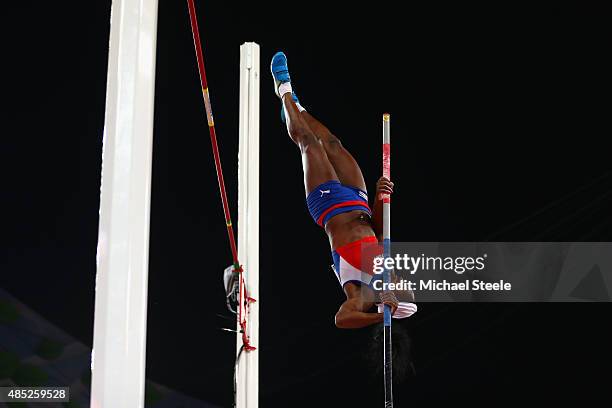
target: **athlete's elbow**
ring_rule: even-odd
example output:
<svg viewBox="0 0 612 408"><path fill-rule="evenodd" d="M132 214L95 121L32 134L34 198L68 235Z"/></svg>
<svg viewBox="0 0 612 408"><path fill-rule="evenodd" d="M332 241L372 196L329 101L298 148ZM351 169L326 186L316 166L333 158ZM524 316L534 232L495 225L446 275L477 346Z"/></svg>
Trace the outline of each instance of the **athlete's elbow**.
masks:
<svg viewBox="0 0 612 408"><path fill-rule="evenodd" d="M365 326L364 322L352 313L338 313L335 317L335 324L337 328L342 329L353 329L360 328Z"/></svg>
<svg viewBox="0 0 612 408"><path fill-rule="evenodd" d="M349 320L347 318L346 314L340 312L335 315L335 324L337 328L344 329L350 328Z"/></svg>

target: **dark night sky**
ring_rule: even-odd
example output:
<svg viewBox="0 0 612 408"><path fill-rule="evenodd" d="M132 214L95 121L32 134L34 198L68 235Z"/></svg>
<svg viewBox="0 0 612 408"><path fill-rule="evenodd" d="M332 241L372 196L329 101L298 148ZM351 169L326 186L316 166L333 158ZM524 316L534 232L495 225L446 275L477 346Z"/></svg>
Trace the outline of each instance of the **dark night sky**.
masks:
<svg viewBox="0 0 612 408"><path fill-rule="evenodd" d="M394 5L366 8L302 2L289 9L273 4L198 1L198 7L213 108L231 202L236 203L239 44L248 40L261 44L261 406L381 406L382 381L370 374L361 357L368 346L368 331L340 331L333 326L333 316L343 296L332 273L326 237L311 220L305 208L299 154L284 131L268 71L269 58L279 49L287 52L294 85L303 105L336 133L360 163L371 190L380 173L381 112L392 112L394 200L393 235L399 241L555 240L582 241L612 240L610 151L603 137L609 137L609 62L610 36L608 11L591 5L534 8ZM5 106L0 153L3 186L0 197L4 207L0 237L0 286L87 345L92 341L95 267L110 1L30 3L10 7L5 16L10 35L4 36ZM234 336L218 329L228 325L221 276L223 268L231 262L213 166L185 1L160 0L152 196L147 373L149 379L221 406L231 406ZM487 398L496 405L513 397L560 401L570 394L603 392L604 379L591 373L608 367L610 337L604 326L612 311L608 304L423 304L419 313L404 325L411 334L416 375L396 387L397 406L432 406L449 401L479 405ZM304 275L320 274L320 286L304 287Z"/></svg>

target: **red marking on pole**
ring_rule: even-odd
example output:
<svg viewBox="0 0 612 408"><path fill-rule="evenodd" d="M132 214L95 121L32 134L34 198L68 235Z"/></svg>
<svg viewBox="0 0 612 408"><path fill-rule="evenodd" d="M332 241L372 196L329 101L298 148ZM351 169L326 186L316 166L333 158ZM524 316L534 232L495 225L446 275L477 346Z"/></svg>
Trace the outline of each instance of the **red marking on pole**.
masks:
<svg viewBox="0 0 612 408"><path fill-rule="evenodd" d="M391 180L390 169L390 162L391 158L390 149L390 143L383 143L383 176L390 180ZM391 199L390 194L382 194L383 203L390 203Z"/></svg>

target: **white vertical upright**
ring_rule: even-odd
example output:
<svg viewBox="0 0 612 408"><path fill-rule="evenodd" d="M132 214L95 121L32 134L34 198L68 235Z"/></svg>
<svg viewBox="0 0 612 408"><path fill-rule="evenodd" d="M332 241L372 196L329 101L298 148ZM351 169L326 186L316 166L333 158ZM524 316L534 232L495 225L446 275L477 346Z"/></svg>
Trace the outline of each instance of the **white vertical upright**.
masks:
<svg viewBox="0 0 612 408"><path fill-rule="evenodd" d="M242 352L236 367L236 408L258 408L258 377L259 373L258 362L259 334L259 191L259 79L260 56L259 46L255 43L244 43L240 48L240 89L238 185L238 258L243 266L248 295L256 300L250 307L247 319L247 328L251 345L258 349ZM237 335L237 353L242 345L242 337Z"/></svg>
<svg viewBox="0 0 612 408"><path fill-rule="evenodd" d="M157 24L157 0L112 0L105 124L103 146L101 193L95 298L94 333L92 361L91 408L140 408L144 406L149 230L150 195Z"/></svg>

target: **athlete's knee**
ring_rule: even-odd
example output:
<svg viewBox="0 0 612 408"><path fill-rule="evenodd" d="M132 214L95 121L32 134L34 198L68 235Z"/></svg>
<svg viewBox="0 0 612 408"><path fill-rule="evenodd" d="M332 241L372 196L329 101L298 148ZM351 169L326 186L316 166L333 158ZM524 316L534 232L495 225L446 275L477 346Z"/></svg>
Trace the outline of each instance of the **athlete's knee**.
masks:
<svg viewBox="0 0 612 408"><path fill-rule="evenodd" d="M340 140L337 136L330 132L327 132L322 138L326 143L341 145L341 141Z"/></svg>
<svg viewBox="0 0 612 408"><path fill-rule="evenodd" d="M291 137L298 145L303 146L307 146L318 143L318 140L311 130L307 126L297 126L291 127L290 132Z"/></svg>
<svg viewBox="0 0 612 408"><path fill-rule="evenodd" d="M301 139L299 140L298 144L300 148L303 153L315 153L313 154L323 153L325 150L318 138L311 132L310 133L306 133L302 135Z"/></svg>
<svg viewBox="0 0 612 408"><path fill-rule="evenodd" d="M290 124L289 129L289 133L292 139L293 139L298 143L303 140L309 138L309 137L312 133L310 129L308 127L301 124Z"/></svg>
<svg viewBox="0 0 612 408"><path fill-rule="evenodd" d="M334 135L330 133L322 140L324 144L326 151L333 154L334 153L338 153L343 150L343 147L341 142L339 138L338 138Z"/></svg>

